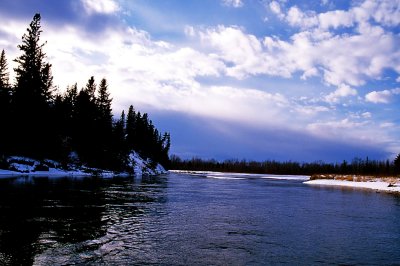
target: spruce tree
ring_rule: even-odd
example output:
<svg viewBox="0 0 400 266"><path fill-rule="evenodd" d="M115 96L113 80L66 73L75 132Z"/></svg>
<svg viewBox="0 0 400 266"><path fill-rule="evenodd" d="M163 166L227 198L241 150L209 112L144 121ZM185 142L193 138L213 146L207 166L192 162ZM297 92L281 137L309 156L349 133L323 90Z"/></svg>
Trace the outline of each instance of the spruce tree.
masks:
<svg viewBox="0 0 400 266"><path fill-rule="evenodd" d="M400 175L400 154L398 154L394 161L395 174L398 175Z"/></svg>
<svg viewBox="0 0 400 266"><path fill-rule="evenodd" d="M112 119L112 110L111 106L112 100L110 97L110 93L108 91L108 85L106 79L103 78L100 83L98 92L97 103L100 114L100 119L109 126L111 127Z"/></svg>
<svg viewBox="0 0 400 266"><path fill-rule="evenodd" d="M9 149L9 139L8 141L9 136L10 124L9 126L11 112L10 107L11 100L9 80L8 65L4 49L2 51L0 57L0 127L1 125L0 134L0 155L7 154Z"/></svg>
<svg viewBox="0 0 400 266"><path fill-rule="evenodd" d="M127 148L130 150L135 150L137 149L137 145L136 141L137 137L137 127L136 123L137 123L136 117L136 113L134 107L130 105L127 116L126 121L126 136Z"/></svg>
<svg viewBox="0 0 400 266"><path fill-rule="evenodd" d="M44 44L40 44L40 36L42 32L40 23L41 19L40 13L35 15L27 31L28 33L23 35L22 40L22 44L17 46L23 54L14 61L18 63L18 67L14 69L16 76L16 89L15 87L16 100L22 101L22 103L26 103L27 101L32 102L37 105L48 103L52 98L52 84L51 65L45 61L46 56L43 50ZM32 97L27 99L28 95Z"/></svg>
<svg viewBox="0 0 400 266"><path fill-rule="evenodd" d="M96 99L95 96L97 86L95 82L94 76L91 76L86 85L84 89L82 90L89 96L89 100L93 102L95 102Z"/></svg>
<svg viewBox="0 0 400 266"><path fill-rule="evenodd" d="M97 119L96 132L95 136L99 152L98 156L99 158L99 162L103 167L107 168L111 167L110 163L112 139L112 110L111 106L112 100L108 91L108 85L106 79L103 78L100 83L98 90L98 94L96 99L98 116Z"/></svg>
<svg viewBox="0 0 400 266"><path fill-rule="evenodd" d="M74 143L74 147L83 161L85 161L91 166L97 166L98 158L97 159L99 149L96 138L98 133L97 129L98 127L98 113L95 94L96 88L94 77L91 77L84 88L78 93L76 100L75 113L74 111L75 117L74 121L75 123L73 135Z"/></svg>
<svg viewBox="0 0 400 266"><path fill-rule="evenodd" d="M13 118L15 131L13 135L15 137L13 145L16 149L15 152L36 157L40 157L47 156L52 145L51 140L52 131L50 117L50 104L53 98L53 90L51 69L51 65L45 61L46 56L43 50L44 44L40 44L41 26L41 18L40 14L35 14L32 21L27 29L27 33L22 36L22 44L17 46L23 54L14 60L19 65L14 70L16 74L16 80L15 89L13 94L14 116Z"/></svg>
<svg viewBox="0 0 400 266"><path fill-rule="evenodd" d="M118 170L125 170L126 162L127 162L128 150L125 139L126 131L126 124L125 113L123 110L120 117L115 123L113 127L113 132L111 150L112 152L110 160L112 163L112 168Z"/></svg>
<svg viewBox="0 0 400 266"><path fill-rule="evenodd" d="M9 89L9 78L8 65L5 53L5 50L3 49L0 56L0 89Z"/></svg>

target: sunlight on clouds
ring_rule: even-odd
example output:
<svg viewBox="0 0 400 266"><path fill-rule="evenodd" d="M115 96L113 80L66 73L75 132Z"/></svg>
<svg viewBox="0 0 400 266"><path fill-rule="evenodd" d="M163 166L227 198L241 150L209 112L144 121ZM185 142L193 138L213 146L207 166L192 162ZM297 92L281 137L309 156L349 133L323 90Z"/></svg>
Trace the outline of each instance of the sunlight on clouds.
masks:
<svg viewBox="0 0 400 266"><path fill-rule="evenodd" d="M109 14L114 13L119 10L119 5L113 0L81 0L82 3L85 9L88 14L96 13L105 14Z"/></svg>
<svg viewBox="0 0 400 266"><path fill-rule="evenodd" d="M306 14L297 7L295 6L290 8L286 16L286 19L291 26L297 26L303 28L309 28L318 25L318 20L314 13L315 12L310 12L310 14Z"/></svg>
<svg viewBox="0 0 400 266"><path fill-rule="evenodd" d="M357 90L356 90L345 84L341 84L335 91L329 94L325 97L325 100L329 103L338 103L340 98L357 95Z"/></svg>
<svg viewBox="0 0 400 266"><path fill-rule="evenodd" d="M281 19L283 19L285 15L282 12L280 4L276 1L272 1L269 3L269 7L271 11Z"/></svg>
<svg viewBox="0 0 400 266"><path fill-rule="evenodd" d="M392 100L393 96L396 95L400 94L400 88L395 88L397 89L378 91L373 91L367 94L366 93L365 99L367 102L371 102L376 104L381 103L387 104L388 103Z"/></svg>
<svg viewBox="0 0 400 266"><path fill-rule="evenodd" d="M378 143L382 144L391 140L380 128L376 128L375 125L370 123L366 121L354 121L348 118L340 120L335 120L323 122L317 122L309 124L306 128L308 132L322 138L331 139L340 139L347 142L355 142L364 143L364 145L377 145Z"/></svg>
<svg viewBox="0 0 400 266"><path fill-rule="evenodd" d="M365 84L367 80L379 78L385 69L392 69L399 73L400 69L399 65L400 57L397 44L400 40L400 36L386 31L378 24L370 22L372 20L385 26L397 26L400 22L400 1L371 1L367 0L347 11L336 10L318 14L314 11L304 12L296 6L289 7L288 11L282 10L282 6L277 1L271 1L268 6L281 20L285 20L289 25L301 28L303 31L297 33L292 36L290 41L281 40L275 37L266 36L264 42L268 48L273 47L275 52L284 56L280 62L289 61L292 51L297 51L297 59L310 61L307 68L300 64L287 70L292 74L297 71L303 72L301 78L306 79L310 76L316 76L318 67L322 70L324 79L327 84L335 85L346 84L354 86L360 86ZM328 31L341 27L355 27L355 34L340 34ZM309 53L304 54L305 50L295 44L297 40L308 41L310 45Z"/></svg>
<svg viewBox="0 0 400 266"><path fill-rule="evenodd" d="M276 0L263 2L278 19L291 27L287 34L257 34L241 25L223 25L191 24L186 21L179 25L180 33L179 40L131 26L125 22L105 25L94 33L79 24L47 24L44 19L43 40L47 41L45 52L53 66L54 82L62 90L76 82L82 88L93 74L98 83L103 76L108 79L114 100L113 109L116 115L130 104L147 112L151 110L178 112L213 121L233 122L244 127L255 127L262 130L278 128L331 140L381 146L390 151L399 146L391 119L379 123L374 121L383 116L370 103L391 103L400 89L377 90L362 94L363 98L357 96L371 80L382 80L388 71L396 74L394 79L400 80L400 55L398 45L400 36L387 28L399 25L397 17L399 1L366 1L354 3L349 10L333 10L322 13L302 9L298 6L289 6L289 1ZM6 36L0 43L5 49L13 44L13 49L7 49L10 66L14 67L12 60L18 53L14 43L19 43L28 22L11 22L7 19L0 27L0 34ZM116 1L108 0L99 1L80 0L88 14L113 14L122 9ZM234 0L227 1L223 4L239 8L245 2ZM330 5L330 1L321 1L322 5ZM224 8L217 2L218 9Z"/></svg>

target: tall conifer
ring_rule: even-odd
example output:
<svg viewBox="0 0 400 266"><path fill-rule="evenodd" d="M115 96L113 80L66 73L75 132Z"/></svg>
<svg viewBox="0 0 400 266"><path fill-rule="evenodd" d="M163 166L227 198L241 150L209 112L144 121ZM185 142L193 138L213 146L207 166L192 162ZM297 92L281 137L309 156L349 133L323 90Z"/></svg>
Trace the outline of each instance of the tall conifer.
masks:
<svg viewBox="0 0 400 266"><path fill-rule="evenodd" d="M52 145L51 140L52 131L50 117L50 103L53 98L52 83L51 65L45 61L46 56L43 50L44 44L40 44L40 36L42 32L40 23L41 19L40 14L35 14L32 21L27 29L27 33L22 36L22 44L18 46L22 53L15 61L18 65L14 70L16 74L16 79L15 90L13 94L14 114L14 135L16 138L14 142L14 146L19 153L40 157L47 156Z"/></svg>
<svg viewBox="0 0 400 266"><path fill-rule="evenodd" d="M9 129L8 125L10 121L10 100L11 102L10 93L9 76L7 58L3 49L0 56L0 124L1 128L0 131L0 155L3 155L7 153L9 149L9 139L8 141L9 133Z"/></svg>
<svg viewBox="0 0 400 266"><path fill-rule="evenodd" d="M99 85L97 98L96 99L98 115L97 120L97 131L95 136L97 143L99 151L99 162L105 167L110 168L111 166L110 162L112 139L112 110L111 106L112 100L110 94L108 90L108 86L107 82L105 78L103 78Z"/></svg>

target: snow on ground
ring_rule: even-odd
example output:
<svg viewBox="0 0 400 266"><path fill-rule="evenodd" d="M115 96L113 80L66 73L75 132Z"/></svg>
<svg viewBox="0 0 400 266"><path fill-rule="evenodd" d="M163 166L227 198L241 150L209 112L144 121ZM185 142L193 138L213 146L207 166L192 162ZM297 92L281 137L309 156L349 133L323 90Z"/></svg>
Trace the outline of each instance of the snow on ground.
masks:
<svg viewBox="0 0 400 266"><path fill-rule="evenodd" d="M6 178L12 176L45 176L54 177L77 176L91 176L96 175L105 178L110 178L116 176L131 176L131 174L125 172L121 173L117 173L110 171L86 167L83 166L69 165L69 170L62 169L61 164L51 160L46 160L40 161L24 157L16 156L12 156L7 159L10 167L9 169L0 169L0 177ZM130 161L130 165L132 168L136 177L140 177L143 175L159 175L169 173L159 164L152 163L150 160L143 160L136 152L132 152L129 156Z"/></svg>
<svg viewBox="0 0 400 266"><path fill-rule="evenodd" d="M343 187L360 188L376 190L376 191L395 192L400 193L400 182L394 183L396 184L391 184L387 182L379 181L358 182L342 180L319 179L318 179L316 180L312 180L304 182L304 184L318 186L338 186Z"/></svg>
<svg viewBox="0 0 400 266"><path fill-rule="evenodd" d="M134 152L133 152L129 154L129 166L133 168L134 170L135 176L150 175L157 175L164 174L168 173L160 164L152 165L153 164L150 160L146 160L142 159L138 153Z"/></svg>

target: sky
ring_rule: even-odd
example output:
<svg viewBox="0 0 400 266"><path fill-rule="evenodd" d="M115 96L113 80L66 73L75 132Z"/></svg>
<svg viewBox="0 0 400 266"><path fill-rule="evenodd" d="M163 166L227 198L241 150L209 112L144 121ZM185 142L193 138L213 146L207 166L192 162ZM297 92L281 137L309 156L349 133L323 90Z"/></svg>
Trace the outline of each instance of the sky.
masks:
<svg viewBox="0 0 400 266"><path fill-rule="evenodd" d="M12 78L13 59L21 54L17 47L35 13L42 15L42 38L47 59L52 65L54 84L62 91L76 82L82 88L92 75L98 82L103 78L107 78L113 99L113 110L116 118L132 104L137 111L147 112L159 130L170 132L172 141L171 153L183 158L268 160L309 162L314 161L339 162L356 158L393 159L400 151L400 0L189 0L1 0L0 5L0 48L5 50Z"/></svg>

